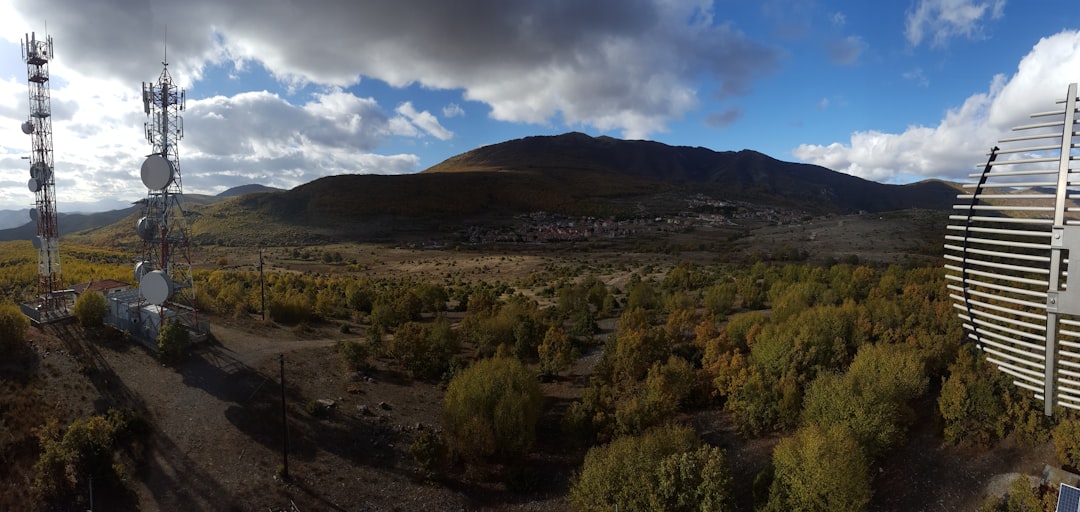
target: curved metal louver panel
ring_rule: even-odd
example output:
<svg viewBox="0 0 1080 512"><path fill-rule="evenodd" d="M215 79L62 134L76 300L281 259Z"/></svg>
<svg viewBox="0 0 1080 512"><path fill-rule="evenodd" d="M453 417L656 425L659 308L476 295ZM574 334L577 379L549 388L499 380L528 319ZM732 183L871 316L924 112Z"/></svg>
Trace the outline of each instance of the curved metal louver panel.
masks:
<svg viewBox="0 0 1080 512"><path fill-rule="evenodd" d="M1071 287L1068 269L1071 255L1080 260L1080 159L1077 152L1077 84L1071 84L1058 109L1032 114L1034 123L1013 128L1017 135L1001 139L992 150L982 172L968 176L979 181L965 184L950 219L945 250L948 287L966 332L999 370L1011 376L1015 385L1028 390L1044 403L1044 413L1050 415L1055 405L1080 410L1080 264Z"/></svg>

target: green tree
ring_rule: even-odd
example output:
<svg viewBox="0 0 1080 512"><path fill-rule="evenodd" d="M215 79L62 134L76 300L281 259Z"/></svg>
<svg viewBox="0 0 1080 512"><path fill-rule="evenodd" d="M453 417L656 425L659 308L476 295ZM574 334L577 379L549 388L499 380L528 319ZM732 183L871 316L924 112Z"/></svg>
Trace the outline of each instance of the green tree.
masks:
<svg viewBox="0 0 1080 512"><path fill-rule="evenodd" d="M76 317L81 325L85 327L97 327L102 325L108 306L104 295L96 291L86 291L75 301L74 312Z"/></svg>
<svg viewBox="0 0 1080 512"><path fill-rule="evenodd" d="M694 430L687 427L669 425L650 430L639 436L620 437L608 444L590 449L580 472L573 481L570 492L570 501L576 509L584 512L620 510L659 511L718 511L731 510L730 490L731 478L726 459L721 449L701 444Z"/></svg>
<svg viewBox="0 0 1080 512"><path fill-rule="evenodd" d="M956 361L949 368L949 376L944 379L938 402L938 406L945 424L943 433L946 440L955 443L985 446L1004 435L1000 418L1006 412L998 391L996 372L985 363L974 347L970 345L959 351Z"/></svg>
<svg viewBox="0 0 1080 512"><path fill-rule="evenodd" d="M537 348L540 363L539 367L542 374L553 375L569 367L573 360L573 346L570 338L560 326L552 324L548 328L541 343Z"/></svg>
<svg viewBox="0 0 1080 512"><path fill-rule="evenodd" d="M0 305L0 349L7 351L25 342L25 334L29 326L29 321L16 305L8 303Z"/></svg>
<svg viewBox="0 0 1080 512"><path fill-rule="evenodd" d="M769 500L765 508L767 512L794 510L810 512L843 512L864 510L872 494L870 483L868 460L852 433L841 425L824 430L814 424L800 429L791 437L783 439L775 448L773 457L774 479L771 487Z"/></svg>
<svg viewBox="0 0 1080 512"><path fill-rule="evenodd" d="M1080 467L1080 420L1070 417L1059 422L1052 432L1053 441L1058 458L1063 464L1075 468Z"/></svg>
<svg viewBox="0 0 1080 512"><path fill-rule="evenodd" d="M186 326L174 318L168 318L159 332L158 339L159 358L166 364L175 364L180 362L183 358L187 350L190 343L190 335Z"/></svg>
<svg viewBox="0 0 1080 512"><path fill-rule="evenodd" d="M354 372L367 366L367 361L371 352L369 344L348 340L339 340L336 345L339 356L346 371Z"/></svg>
<svg viewBox="0 0 1080 512"><path fill-rule="evenodd" d="M825 429L839 425L848 428L870 456L875 456L900 442L909 420L915 415L907 402L925 393L928 383L919 353L904 345L879 345L864 345L845 374L821 374L809 387L804 400L803 421L807 424L815 424Z"/></svg>
<svg viewBox="0 0 1080 512"><path fill-rule="evenodd" d="M444 397L443 420L448 445L452 453L471 463L493 456L505 459L513 459L526 453L534 441L536 423L540 414L543 397L535 375L516 359L503 357L481 360L456 375L449 383Z"/></svg>

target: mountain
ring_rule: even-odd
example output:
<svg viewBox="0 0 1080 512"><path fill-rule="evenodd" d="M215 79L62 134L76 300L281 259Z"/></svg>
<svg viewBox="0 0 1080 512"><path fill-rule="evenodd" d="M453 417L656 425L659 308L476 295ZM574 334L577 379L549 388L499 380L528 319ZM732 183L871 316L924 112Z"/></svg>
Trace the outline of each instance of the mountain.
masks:
<svg viewBox="0 0 1080 512"><path fill-rule="evenodd" d="M223 198L233 197L256 193L271 192L280 192L285 190L258 184L249 184L231 188L223 192L219 193L216 197Z"/></svg>
<svg viewBox="0 0 1080 512"><path fill-rule="evenodd" d="M29 209L23 209L21 210L0 210L0 229L7 229L17 227L27 222L29 218Z"/></svg>
<svg viewBox="0 0 1080 512"><path fill-rule="evenodd" d="M58 213L57 221L61 236L82 233L115 224L126 219L130 222L124 225L133 229L135 219L142 208L136 201L136 205L123 209L92 213ZM37 235L37 227L30 219L28 209L19 211L0 211L0 224L10 216L13 223L4 228L0 228L0 241L28 240ZM247 185L232 188L215 196L200 194L184 194L185 209L194 210L244 193L281 190L259 185Z"/></svg>
<svg viewBox="0 0 1080 512"><path fill-rule="evenodd" d="M222 245L301 244L343 239L381 240L428 239L461 231L470 226L496 230L513 225L519 216L536 212L626 219L683 215L704 201L736 201L768 210L777 208L812 214L889 211L912 208L948 210L958 194L955 186L938 180L905 185L885 185L812 165L784 162L751 150L717 152L705 148L674 146L648 141L632 141L570 133L557 136L528 137L487 146L458 155L419 173L403 175L340 175L321 178L286 191L258 185L239 186L216 196L187 196L189 208L198 214L191 226L194 241ZM137 212L120 212L123 222L79 234L79 240L113 245L137 242L132 228Z"/></svg>
<svg viewBox="0 0 1080 512"><path fill-rule="evenodd" d="M451 158L424 171L424 173L452 173L503 170L521 170L542 171L555 169L600 172L659 182L708 185L727 197L797 204L807 209L846 212L863 210L873 212L912 208L947 209L955 202L956 189L948 184L934 180L905 185L889 185L866 180L819 166L781 161L752 150L718 152L702 147L671 146L654 141L622 140L604 136L594 137L580 133L569 133L564 135L527 137L483 147Z"/></svg>

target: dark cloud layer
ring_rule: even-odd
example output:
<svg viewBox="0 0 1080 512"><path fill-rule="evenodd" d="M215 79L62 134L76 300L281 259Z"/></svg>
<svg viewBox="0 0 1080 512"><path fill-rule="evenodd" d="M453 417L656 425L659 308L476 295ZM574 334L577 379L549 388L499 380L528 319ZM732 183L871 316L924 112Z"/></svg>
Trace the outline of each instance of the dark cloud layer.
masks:
<svg viewBox="0 0 1080 512"><path fill-rule="evenodd" d="M441 1L251 0L168 2L161 0L16 0L16 8L29 18L48 11L50 31L65 34L64 54L84 74L113 76L130 83L154 79L146 74L148 64L162 60L162 43L167 37L170 57L178 75L197 79L208 63L257 60L280 79L291 82L347 86L364 77L378 78L398 87L413 83L440 89L463 89L467 98L490 104L493 116L504 120L543 123L561 115L563 120L641 136L658 130L697 105L696 88L703 75L718 83L721 95L744 94L756 79L775 68L777 51L744 36L735 26L712 19L711 2L644 0L550 0L534 2L493 0Z"/></svg>

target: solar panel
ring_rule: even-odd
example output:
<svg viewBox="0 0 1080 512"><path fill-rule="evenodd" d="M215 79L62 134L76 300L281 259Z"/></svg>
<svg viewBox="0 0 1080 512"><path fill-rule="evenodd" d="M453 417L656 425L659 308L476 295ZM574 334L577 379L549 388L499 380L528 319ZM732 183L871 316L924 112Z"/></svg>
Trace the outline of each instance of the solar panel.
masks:
<svg viewBox="0 0 1080 512"><path fill-rule="evenodd" d="M1066 484L1061 484L1056 511L1059 512L1076 512L1080 511L1080 489Z"/></svg>

